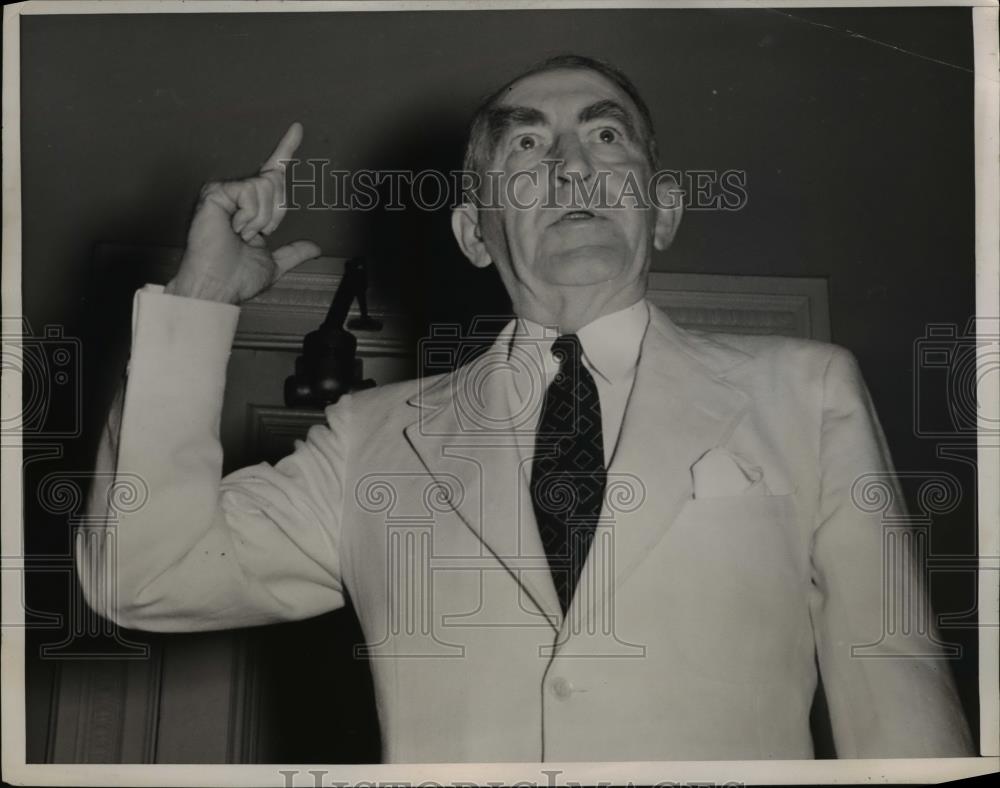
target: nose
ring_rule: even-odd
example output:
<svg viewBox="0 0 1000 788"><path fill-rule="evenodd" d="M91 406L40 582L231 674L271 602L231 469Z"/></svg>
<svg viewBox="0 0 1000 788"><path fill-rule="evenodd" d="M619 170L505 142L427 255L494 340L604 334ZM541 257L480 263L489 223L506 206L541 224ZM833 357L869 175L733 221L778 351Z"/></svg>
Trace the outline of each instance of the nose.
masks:
<svg viewBox="0 0 1000 788"><path fill-rule="evenodd" d="M587 151L575 133L561 135L557 139L553 157L557 162L553 170L557 185L565 188L575 182L587 182L595 173Z"/></svg>

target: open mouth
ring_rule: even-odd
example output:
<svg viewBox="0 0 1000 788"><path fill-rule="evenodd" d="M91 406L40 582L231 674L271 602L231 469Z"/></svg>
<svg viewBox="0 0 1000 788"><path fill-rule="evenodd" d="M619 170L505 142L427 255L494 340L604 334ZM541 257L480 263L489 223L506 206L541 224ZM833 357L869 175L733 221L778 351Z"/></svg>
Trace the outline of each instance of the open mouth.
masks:
<svg viewBox="0 0 1000 788"><path fill-rule="evenodd" d="M591 211L582 209L578 209L574 210L568 211L557 221L561 222L572 221L584 221L596 218L596 214Z"/></svg>

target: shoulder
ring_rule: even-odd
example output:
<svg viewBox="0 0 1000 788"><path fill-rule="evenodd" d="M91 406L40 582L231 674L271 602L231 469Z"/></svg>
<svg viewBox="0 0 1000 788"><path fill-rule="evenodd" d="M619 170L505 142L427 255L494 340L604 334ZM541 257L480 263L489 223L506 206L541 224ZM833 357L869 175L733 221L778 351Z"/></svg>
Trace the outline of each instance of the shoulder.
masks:
<svg viewBox="0 0 1000 788"><path fill-rule="evenodd" d="M825 371L831 364L854 363L853 354L846 348L829 342L795 337L772 335L758 335L700 332L688 332L698 335L698 341L706 345L715 344L743 354L750 363L770 367L804 366L814 370Z"/></svg>
<svg viewBox="0 0 1000 788"><path fill-rule="evenodd" d="M722 375L727 379L763 393L804 396L823 399L848 393L864 391L865 387L859 366L852 352L846 348L829 342L785 336L736 334L698 331L685 331L691 348L703 358L713 358L716 367L727 370Z"/></svg>
<svg viewBox="0 0 1000 788"><path fill-rule="evenodd" d="M661 309L651 304L652 325L656 325L667 342L679 348L716 373L728 376L729 371L738 369L741 375L756 372L772 374L776 371L788 371L797 370L813 376L822 374L834 359L853 361L853 356L845 348L826 342L810 339L772 334L752 334L711 331L680 327Z"/></svg>
<svg viewBox="0 0 1000 788"><path fill-rule="evenodd" d="M414 419L415 407L424 393L438 388L448 376L448 373L427 377L410 379L376 386L372 388L353 392L343 397L336 403L327 407L326 414L329 421L349 421L352 430L366 435L388 428L403 426Z"/></svg>

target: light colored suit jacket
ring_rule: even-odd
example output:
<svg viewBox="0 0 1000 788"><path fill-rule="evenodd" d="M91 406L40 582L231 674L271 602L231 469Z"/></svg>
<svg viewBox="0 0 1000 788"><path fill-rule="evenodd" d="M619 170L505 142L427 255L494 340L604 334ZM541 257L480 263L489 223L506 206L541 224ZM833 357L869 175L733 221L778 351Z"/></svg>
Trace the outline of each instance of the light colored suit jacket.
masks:
<svg viewBox="0 0 1000 788"><path fill-rule="evenodd" d="M653 306L616 454L608 470L607 502L571 608L562 616L534 519L525 469L517 459L515 430L534 430L533 420L512 418L505 392L506 336L478 359L445 376L385 386L343 398L290 456L277 464L248 467L222 479L218 428L226 363L238 309L168 296L139 294L128 386L102 445L100 462L143 479L150 492L145 506L88 535L77 564L90 603L127 627L168 631L225 628L302 618L338 608L349 594L361 621L374 676L385 760L396 762L811 758L809 715L820 668L839 757L970 755L971 739L933 626L901 627L904 601L925 601L921 573L900 528L901 504L881 431L856 364L848 352L827 344L776 337L702 335L681 330ZM107 493L95 487L92 507L106 506ZM102 591L106 577L117 583L115 595Z"/></svg>

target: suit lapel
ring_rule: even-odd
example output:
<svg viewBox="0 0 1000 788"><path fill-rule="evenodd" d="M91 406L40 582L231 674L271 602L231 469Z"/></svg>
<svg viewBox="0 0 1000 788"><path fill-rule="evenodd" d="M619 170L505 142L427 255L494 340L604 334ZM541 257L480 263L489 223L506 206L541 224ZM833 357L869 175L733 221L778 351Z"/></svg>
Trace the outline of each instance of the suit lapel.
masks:
<svg viewBox="0 0 1000 788"><path fill-rule="evenodd" d="M707 338L695 337L677 328L660 310L650 304L651 319L641 349L634 385L626 410L617 449L609 468L606 502L592 549L580 580L591 587L578 588L566 620L584 620L602 610L609 615L614 605L604 604L608 592L621 585L663 537L692 493L691 465L709 449L726 441L744 412L748 396L722 379L723 372L747 358L746 354Z"/></svg>
<svg viewBox="0 0 1000 788"><path fill-rule="evenodd" d="M480 542L484 553L501 562L544 618L560 633L558 643L567 642L569 622L583 620L591 629L596 625L587 618L600 611L613 615L608 593L621 585L663 537L692 493L691 467L708 449L724 444L744 413L748 397L723 378L726 371L748 358L742 352L705 337L696 337L676 327L663 312L650 304L650 323L643 340L635 381L608 476L606 503L592 548L567 617L563 618L538 532L515 439L510 429L510 406L506 396L510 370L506 363L509 332L503 332L488 352L450 375L424 383L409 403L418 409L418 419L405 430L406 437L427 470L447 488L459 487L448 503Z"/></svg>
<svg viewBox="0 0 1000 788"><path fill-rule="evenodd" d="M405 429L406 437L428 472L447 486L460 488L449 500L450 506L481 542L484 556L491 555L505 567L550 625L557 630L562 614L527 492L523 484L516 436L511 429L510 404L507 396L510 371L506 358L510 332L504 331L488 351L469 364L421 389L409 402L419 409L418 420ZM521 428L533 430L533 424Z"/></svg>

